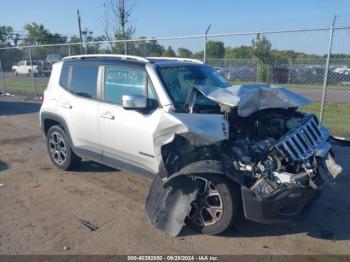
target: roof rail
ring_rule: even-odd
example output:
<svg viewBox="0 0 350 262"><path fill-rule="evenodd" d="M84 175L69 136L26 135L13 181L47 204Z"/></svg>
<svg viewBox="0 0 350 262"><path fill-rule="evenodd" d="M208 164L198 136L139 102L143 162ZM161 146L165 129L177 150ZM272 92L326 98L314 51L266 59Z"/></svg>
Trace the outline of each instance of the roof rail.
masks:
<svg viewBox="0 0 350 262"><path fill-rule="evenodd" d="M153 59L158 60L156 59L163 60L169 60L185 62L190 62L195 63L204 64L201 60L195 59L186 58L172 57L146 57L146 59Z"/></svg>
<svg viewBox="0 0 350 262"><path fill-rule="evenodd" d="M77 55L64 57L63 60L77 59L86 58L98 58L103 57L118 58L128 60L133 60L147 63L150 61L145 58L137 56L129 55L110 54L88 54L86 55Z"/></svg>

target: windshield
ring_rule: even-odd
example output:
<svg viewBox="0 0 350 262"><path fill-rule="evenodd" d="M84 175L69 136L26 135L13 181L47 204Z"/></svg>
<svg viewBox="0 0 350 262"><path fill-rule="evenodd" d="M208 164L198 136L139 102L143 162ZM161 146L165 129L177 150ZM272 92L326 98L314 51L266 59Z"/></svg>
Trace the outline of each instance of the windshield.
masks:
<svg viewBox="0 0 350 262"><path fill-rule="evenodd" d="M184 105L191 85L197 85L212 86L224 88L230 86L230 83L223 78L217 71L210 67L205 65L175 65L170 66L162 66L158 68L158 71L167 91L173 102L175 106ZM201 96L196 99L196 105L215 105L215 103L205 97Z"/></svg>

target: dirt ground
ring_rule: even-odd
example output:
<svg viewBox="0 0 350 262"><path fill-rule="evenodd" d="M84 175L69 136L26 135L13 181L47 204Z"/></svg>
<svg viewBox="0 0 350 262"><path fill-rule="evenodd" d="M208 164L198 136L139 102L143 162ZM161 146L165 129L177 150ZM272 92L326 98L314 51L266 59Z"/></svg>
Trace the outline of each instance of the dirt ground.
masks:
<svg viewBox="0 0 350 262"><path fill-rule="evenodd" d="M50 161L39 127L38 116L39 104L14 98L4 98L0 99L0 185L0 219L0 254L350 254L350 178L349 174L350 148L342 146L334 146L338 161L345 169L334 185L326 186L323 193L306 212L302 221L298 224L279 226L263 225L243 220L223 236L211 236L201 235L185 226L179 237L171 237L156 229L147 222L144 212L144 205L150 183L140 177L96 164L90 161L84 161L79 169L73 172L64 172L56 169ZM80 223L78 219L85 219L98 226L97 231L91 231Z"/></svg>

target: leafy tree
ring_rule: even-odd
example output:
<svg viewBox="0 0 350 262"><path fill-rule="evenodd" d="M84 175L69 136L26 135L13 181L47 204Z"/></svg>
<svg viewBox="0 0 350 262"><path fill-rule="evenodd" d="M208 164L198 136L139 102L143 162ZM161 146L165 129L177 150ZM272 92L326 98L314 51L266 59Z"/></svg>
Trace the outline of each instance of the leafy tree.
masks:
<svg viewBox="0 0 350 262"><path fill-rule="evenodd" d="M125 6L124 0L110 0L107 4L105 3L104 28L105 33L105 37L107 40L111 40L115 39L120 40L127 40L131 39L135 32L135 27L130 23L131 10ZM125 53L129 48L133 49L134 45L133 42L118 42L111 45L113 53ZM112 25L112 27L109 26Z"/></svg>
<svg viewBox="0 0 350 262"><path fill-rule="evenodd" d="M179 47L177 50L178 56L181 57L188 58L192 57L193 53L188 49L187 48Z"/></svg>
<svg viewBox="0 0 350 262"><path fill-rule="evenodd" d="M0 26L0 47L15 46L16 46L20 38L19 34L13 32L13 28L10 26Z"/></svg>
<svg viewBox="0 0 350 262"><path fill-rule="evenodd" d="M252 41L253 53L256 58L261 62L264 64L268 64L271 60L271 42L264 36L261 37L260 33L259 35L258 33L256 39L253 39Z"/></svg>
<svg viewBox="0 0 350 262"><path fill-rule="evenodd" d="M28 32L26 36L21 43L24 45L32 45L53 44L66 43L67 39L66 37L61 35L57 33L51 33L43 24L33 23L24 25L24 29ZM67 48L63 46L57 46L55 47L35 47L31 49L32 59L39 60L45 60L47 54L53 53L57 53L63 55L67 55ZM26 51L26 59L29 59L28 53Z"/></svg>
<svg viewBox="0 0 350 262"><path fill-rule="evenodd" d="M192 55L192 58L202 60L204 56L204 51L199 51L195 53Z"/></svg>
<svg viewBox="0 0 350 262"><path fill-rule="evenodd" d="M80 46L81 45L77 43L80 43L80 37L74 35L70 38L69 43L73 45L70 45L70 49L71 55L80 55L81 53Z"/></svg>
<svg viewBox="0 0 350 262"><path fill-rule="evenodd" d="M105 37L103 36L94 36L93 31L90 30L86 28L86 29L82 31L82 36L84 40L84 42L100 42L105 40ZM89 54L92 54L99 53L101 45L101 43L89 43L85 44L85 52Z"/></svg>
<svg viewBox="0 0 350 262"><path fill-rule="evenodd" d="M256 58L258 63L257 74L258 80L265 82L270 81L269 63L271 63L272 59L271 48L271 44L269 40L264 36L261 37L259 33L254 41L253 39L252 41L253 53L255 58Z"/></svg>
<svg viewBox="0 0 350 262"><path fill-rule="evenodd" d="M49 32L49 30L45 28L43 24L38 24L34 22L33 23L24 25L24 28L27 32L27 36L24 38L23 43L25 45L34 45L47 44L51 44L66 43L66 37L59 35L61 34L55 33L53 34Z"/></svg>
<svg viewBox="0 0 350 262"><path fill-rule="evenodd" d="M241 45L243 46L233 48L229 47L226 47L225 50L225 58L228 59L248 59L253 57L253 48L249 46L247 46Z"/></svg>
<svg viewBox="0 0 350 262"><path fill-rule="evenodd" d="M23 55L23 53L21 49L2 49L4 50L0 50L0 57L2 65L3 71L7 71L11 70L11 67L21 59ZM13 32L13 28L10 26L0 26L0 47L11 47L16 46L18 41L19 41L19 35Z"/></svg>
<svg viewBox="0 0 350 262"><path fill-rule="evenodd" d="M163 46L159 44L157 40L150 40L145 43L145 56L161 56L163 54L165 50Z"/></svg>
<svg viewBox="0 0 350 262"><path fill-rule="evenodd" d="M174 51L171 47L172 46L168 46L168 48L163 52L162 56L167 57L175 57L176 55Z"/></svg>
<svg viewBox="0 0 350 262"><path fill-rule="evenodd" d="M220 41L208 41L206 45L207 58L224 58L225 54L225 52L224 43Z"/></svg>

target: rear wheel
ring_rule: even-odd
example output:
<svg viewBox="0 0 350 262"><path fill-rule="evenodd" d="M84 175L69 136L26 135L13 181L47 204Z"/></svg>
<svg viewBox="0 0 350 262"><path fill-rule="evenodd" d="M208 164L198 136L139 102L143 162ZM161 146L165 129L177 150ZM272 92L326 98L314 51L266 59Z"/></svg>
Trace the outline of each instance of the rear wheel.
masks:
<svg viewBox="0 0 350 262"><path fill-rule="evenodd" d="M72 151L70 143L65 132L61 126L56 125L51 127L50 127L47 133L47 146L50 157L53 163L59 168L65 170L70 170L79 165L82 159L79 157Z"/></svg>
<svg viewBox="0 0 350 262"><path fill-rule="evenodd" d="M228 181L222 176L211 174L195 175L195 179L199 181L201 185L197 199L192 204L192 208L186 221L188 225L200 232L205 234L214 235L222 233L235 223L239 217L241 205L240 191L239 186L232 181Z"/></svg>

